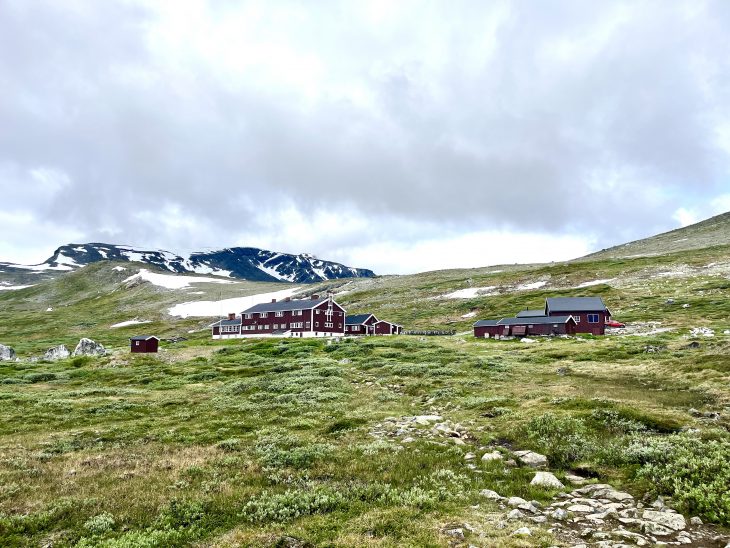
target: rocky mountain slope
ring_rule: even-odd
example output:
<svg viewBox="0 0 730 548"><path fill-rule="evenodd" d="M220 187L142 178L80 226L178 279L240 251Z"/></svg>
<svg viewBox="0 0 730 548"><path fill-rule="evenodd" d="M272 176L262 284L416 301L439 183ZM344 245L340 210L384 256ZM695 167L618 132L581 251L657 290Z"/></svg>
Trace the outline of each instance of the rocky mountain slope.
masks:
<svg viewBox="0 0 730 548"><path fill-rule="evenodd" d="M623 244L588 255L583 259L624 258L652 256L722 245L730 245L730 211L695 224L647 238Z"/></svg>
<svg viewBox="0 0 730 548"><path fill-rule="evenodd" d="M175 273L184 274L190 273L205 274L262 282L281 281L296 283L310 283L343 278L370 277L376 275L370 270L350 267L334 262L322 260L308 254L293 255L246 247L237 247L205 252L197 252L185 257L163 250L146 250L123 245L114 245L102 243L70 244L59 247L50 258L38 265L20 265L0 262L0 272L5 275L0 280L6 287L29 284L39 280L55 277L60 273L76 270L81 267L100 261L122 261L143 263Z"/></svg>

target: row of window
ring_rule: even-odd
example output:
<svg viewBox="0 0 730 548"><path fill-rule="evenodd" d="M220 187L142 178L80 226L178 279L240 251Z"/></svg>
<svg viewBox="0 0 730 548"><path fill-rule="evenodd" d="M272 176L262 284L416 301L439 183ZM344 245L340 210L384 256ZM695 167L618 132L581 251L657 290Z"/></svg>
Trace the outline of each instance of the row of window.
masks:
<svg viewBox="0 0 730 548"><path fill-rule="evenodd" d="M246 325L240 326L241 330L244 331L269 330L271 327L274 330L287 329L287 323L283 323L281 324L273 324L273 326L268 324L250 325ZM305 328L309 329L311 326L311 322L293 322L289 324L289 329L298 329ZM221 333L239 333L239 325L225 325L221 327ZM334 323L330 322L324 322L324 328L334 328ZM319 322L315 322L314 326L319 328ZM338 323L338 328L342 328L342 323Z"/></svg>
<svg viewBox="0 0 730 548"><path fill-rule="evenodd" d="M274 317L283 317L286 312L290 312L292 316L303 316L303 310L293 310L291 311L280 311L274 312ZM260 313L248 313L244 314L244 319L267 318L269 314L268 312L262 312ZM334 315L334 311L330 309L323 311L317 309L313 312L318 315L322 313L330 317ZM341 317L345 314L338 310L337 315Z"/></svg>

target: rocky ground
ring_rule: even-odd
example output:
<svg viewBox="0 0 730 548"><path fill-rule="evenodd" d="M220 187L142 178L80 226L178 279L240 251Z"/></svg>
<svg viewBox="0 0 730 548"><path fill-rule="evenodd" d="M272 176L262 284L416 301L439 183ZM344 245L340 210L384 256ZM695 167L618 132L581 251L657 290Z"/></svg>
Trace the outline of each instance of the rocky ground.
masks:
<svg viewBox="0 0 730 548"><path fill-rule="evenodd" d="M575 548L625 548L633 546L687 546L712 548L719 547L730 548L730 537L719 532L712 526L705 525L699 517L687 518L670 507L670 501L659 498L653 501L635 499L633 495L618 490L607 484L589 483L589 479L569 473L564 476L569 488L552 473L545 470L549 463L545 456L532 451L522 450L509 451L502 447L481 447L464 455L465 466L473 471L479 471L476 462L502 461L506 467L523 466L535 469L532 485L561 490L550 504L545 505L535 500L528 501L519 497L505 497L490 489L481 490L482 497L497 504L504 514L499 526L505 528L514 528L512 535L518 537L532 537L538 527L547 530L564 546ZM463 425L448 420L434 412L422 415L386 418L369 432L376 438L398 439L405 446L421 438L437 443L451 443L468 448L474 438ZM474 546L470 540L486 540L476 524L448 524L441 532L452 539L451 546Z"/></svg>

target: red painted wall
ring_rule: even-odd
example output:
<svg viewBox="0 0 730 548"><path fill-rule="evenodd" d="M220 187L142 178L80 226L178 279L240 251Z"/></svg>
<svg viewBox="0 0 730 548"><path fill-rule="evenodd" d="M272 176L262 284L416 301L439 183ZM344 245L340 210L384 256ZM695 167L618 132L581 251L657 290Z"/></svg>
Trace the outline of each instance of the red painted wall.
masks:
<svg viewBox="0 0 730 548"><path fill-rule="evenodd" d="M251 318L247 318L244 313L242 321L243 324L241 333L245 335L268 334L281 329L290 330L294 333L317 331L321 332L344 333L345 312L337 303L333 302L332 307L333 313L331 322L325 312L328 308L328 300L313 309L302 309L301 315L294 315L292 311L281 311L281 316L277 316L275 312L268 312L266 317L261 317L261 313L253 313ZM291 323L302 323L303 327L292 328ZM332 327L326 327L326 323L332 323ZM243 328L254 326L254 330ZM306 306L310 304L304 302L301 306ZM260 330L258 326L264 326Z"/></svg>
<svg viewBox="0 0 730 548"><path fill-rule="evenodd" d="M577 325L575 329L575 333L590 333L596 335L605 335L605 323L609 315L604 311L600 312L551 312L549 316L564 316L571 315L576 319ZM588 314L596 314L599 316L598 323L588 323Z"/></svg>
<svg viewBox="0 0 730 548"><path fill-rule="evenodd" d="M154 338L151 339L134 341L136 340L130 340L131 352L136 353L156 353L158 350L158 345L159 341Z"/></svg>

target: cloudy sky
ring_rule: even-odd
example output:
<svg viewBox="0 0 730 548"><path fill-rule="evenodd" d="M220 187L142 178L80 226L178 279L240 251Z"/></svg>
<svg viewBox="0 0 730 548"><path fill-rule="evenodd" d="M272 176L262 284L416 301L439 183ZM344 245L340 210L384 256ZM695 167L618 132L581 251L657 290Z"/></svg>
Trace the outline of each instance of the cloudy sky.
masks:
<svg viewBox="0 0 730 548"><path fill-rule="evenodd" d="M384 273L562 259L684 225L730 208L730 1L455 1L251 2L225 1L68 1L0 0L0 261L40 262L62 243L101 241L183 252L240 245L307 253Z"/></svg>

